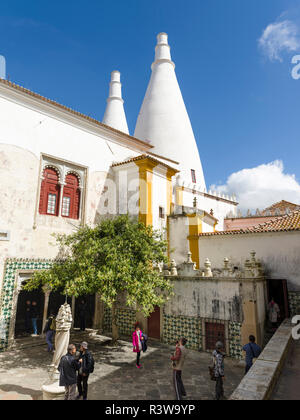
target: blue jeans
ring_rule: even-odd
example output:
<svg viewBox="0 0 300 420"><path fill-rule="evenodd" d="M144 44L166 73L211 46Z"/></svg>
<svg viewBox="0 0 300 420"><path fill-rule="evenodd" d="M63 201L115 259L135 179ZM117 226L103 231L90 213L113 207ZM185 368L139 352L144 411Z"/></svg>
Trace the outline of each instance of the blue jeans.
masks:
<svg viewBox="0 0 300 420"><path fill-rule="evenodd" d="M33 330L33 334L37 335L38 334L37 327L37 318L32 318L32 324Z"/></svg>
<svg viewBox="0 0 300 420"><path fill-rule="evenodd" d="M46 341L48 345L48 352L52 352L54 347L53 348L52 338L53 340L54 331L50 330L46 332Z"/></svg>

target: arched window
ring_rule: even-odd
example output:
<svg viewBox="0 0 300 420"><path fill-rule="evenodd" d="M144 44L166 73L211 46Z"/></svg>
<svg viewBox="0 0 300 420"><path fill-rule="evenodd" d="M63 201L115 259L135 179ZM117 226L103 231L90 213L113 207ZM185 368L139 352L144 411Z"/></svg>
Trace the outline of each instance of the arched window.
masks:
<svg viewBox="0 0 300 420"><path fill-rule="evenodd" d="M60 192L59 177L58 173L55 169L49 168L45 168L43 176L44 178L41 185L40 201L39 208L39 214L46 214L56 216L58 216L59 212L59 204Z"/></svg>
<svg viewBox="0 0 300 420"><path fill-rule="evenodd" d="M64 190L63 189L62 210L62 216L73 219L79 219L80 199L80 194L79 181L78 177L74 174L71 173L66 176Z"/></svg>

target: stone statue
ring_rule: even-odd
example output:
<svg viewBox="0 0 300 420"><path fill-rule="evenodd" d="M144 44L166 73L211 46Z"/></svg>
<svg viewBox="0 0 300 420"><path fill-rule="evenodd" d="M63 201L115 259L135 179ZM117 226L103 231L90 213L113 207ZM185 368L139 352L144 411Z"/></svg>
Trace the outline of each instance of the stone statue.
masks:
<svg viewBox="0 0 300 420"><path fill-rule="evenodd" d="M68 347L70 339L70 331L72 324L72 313L70 305L65 302L60 308L56 320L55 350L52 364L52 368L50 372L50 377L48 381L42 386L43 396L43 400L56 400L63 399L65 388L59 386L59 376L58 367L61 359L67 352Z"/></svg>
<svg viewBox="0 0 300 420"><path fill-rule="evenodd" d="M56 372L60 362L62 356L66 354L69 343L70 337L70 331L72 324L72 313L71 308L69 304L65 303L60 308L58 314L56 318L56 324L55 347L55 351L52 364L54 367L54 372Z"/></svg>

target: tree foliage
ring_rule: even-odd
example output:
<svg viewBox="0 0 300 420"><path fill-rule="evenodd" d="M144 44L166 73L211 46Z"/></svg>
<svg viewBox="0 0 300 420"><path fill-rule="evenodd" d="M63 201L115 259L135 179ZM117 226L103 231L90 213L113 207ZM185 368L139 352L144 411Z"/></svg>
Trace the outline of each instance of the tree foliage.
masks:
<svg viewBox="0 0 300 420"><path fill-rule="evenodd" d="M32 290L44 285L49 285L53 291L59 291L63 294L77 297L97 293L104 302L111 308L116 303L119 295L123 294L126 298L126 304L131 307L136 305L148 317L156 305L161 306L172 293L172 284L155 269L155 265L166 261L167 242L162 239L160 233L152 228L134 220L128 216L117 216L119 217L102 221L99 225L93 228L88 226L82 227L71 235L57 235L56 240L66 257L61 261L56 261L49 270L37 271L25 287L26 290Z"/></svg>

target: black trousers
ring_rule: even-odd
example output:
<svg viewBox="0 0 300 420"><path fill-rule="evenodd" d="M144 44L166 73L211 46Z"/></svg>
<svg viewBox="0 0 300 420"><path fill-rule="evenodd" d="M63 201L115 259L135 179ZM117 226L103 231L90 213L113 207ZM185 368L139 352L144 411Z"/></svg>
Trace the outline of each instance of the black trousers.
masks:
<svg viewBox="0 0 300 420"><path fill-rule="evenodd" d="M216 380L216 400L220 400L223 396L224 397L223 379L222 377L217 377Z"/></svg>
<svg viewBox="0 0 300 420"><path fill-rule="evenodd" d="M86 321L85 317L80 317L80 327L81 331L85 331L86 327Z"/></svg>
<svg viewBox="0 0 300 420"><path fill-rule="evenodd" d="M140 366L140 360L141 352L138 352L137 355L137 361L136 362L137 366Z"/></svg>
<svg viewBox="0 0 300 420"><path fill-rule="evenodd" d="M177 370L173 370L173 381L176 397L177 400L181 400L183 396L186 396L186 392L182 381L182 371Z"/></svg>
<svg viewBox="0 0 300 420"><path fill-rule="evenodd" d="M89 375L85 376L78 374L77 383L78 390L79 396L83 396L84 399L87 399L88 389L88 381Z"/></svg>

